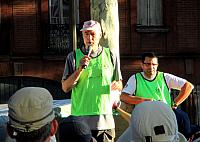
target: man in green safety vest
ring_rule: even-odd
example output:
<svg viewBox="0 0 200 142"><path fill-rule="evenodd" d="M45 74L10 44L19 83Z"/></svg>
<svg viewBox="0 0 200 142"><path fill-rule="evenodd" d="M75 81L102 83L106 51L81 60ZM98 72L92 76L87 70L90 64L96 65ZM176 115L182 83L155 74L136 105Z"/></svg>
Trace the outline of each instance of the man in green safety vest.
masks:
<svg viewBox="0 0 200 142"><path fill-rule="evenodd" d="M175 115L176 113L178 123L181 133L182 133L188 138L192 133L189 117L181 110L176 108L189 96L191 92L194 87L190 82L185 79L176 76L171 74L158 71L157 72L158 64L158 58L153 52L143 53L142 58L141 67L143 71L135 74L130 77L127 83L122 91L122 93L120 97L121 101L125 102L129 104L138 104L142 102L147 101L159 100L164 102L174 109ZM170 95L171 88L172 89L180 90L178 95L173 101ZM185 124L182 123L184 122Z"/></svg>
<svg viewBox="0 0 200 142"><path fill-rule="evenodd" d="M84 121L88 124L91 130L93 137L95 137L98 142L114 142L115 132L115 126L112 111L112 106L113 102L112 100L111 91L122 91L122 78L120 69L119 60L115 54L111 52L109 48L103 47L99 44L102 35L101 28L100 24L96 21L91 20L85 22L81 30L83 35L84 45L75 51L70 53L67 57L64 71L62 81L62 87L65 92L72 90L71 98L72 100L72 105L71 112L74 117L82 117Z"/></svg>

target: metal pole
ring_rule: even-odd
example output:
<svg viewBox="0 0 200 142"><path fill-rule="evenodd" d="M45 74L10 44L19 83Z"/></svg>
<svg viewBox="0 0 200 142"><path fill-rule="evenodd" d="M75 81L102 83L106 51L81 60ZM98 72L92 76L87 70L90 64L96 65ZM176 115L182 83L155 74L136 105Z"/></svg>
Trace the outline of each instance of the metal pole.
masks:
<svg viewBox="0 0 200 142"><path fill-rule="evenodd" d="M76 20L77 14L76 9L77 11L77 1L76 0L72 0L72 38L73 50L76 50L77 46L77 38L76 27L77 21Z"/></svg>

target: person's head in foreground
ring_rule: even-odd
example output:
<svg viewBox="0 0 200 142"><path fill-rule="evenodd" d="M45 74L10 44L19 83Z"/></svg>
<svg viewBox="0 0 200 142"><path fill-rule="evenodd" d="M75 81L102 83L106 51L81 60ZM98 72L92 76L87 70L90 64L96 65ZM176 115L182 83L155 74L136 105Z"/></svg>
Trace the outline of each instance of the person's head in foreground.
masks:
<svg viewBox="0 0 200 142"><path fill-rule="evenodd" d="M84 122L81 117L75 116L70 116L66 118L59 124L59 141L62 142L68 142L66 141L73 142L97 142L92 136L91 131L88 125L85 123Z"/></svg>
<svg viewBox="0 0 200 142"><path fill-rule="evenodd" d="M178 132L178 129L176 117L172 109L166 104L160 101L147 101L137 105L134 109L131 116L131 122L128 128L127 129L118 140L117 142L186 142L185 138L182 134Z"/></svg>
<svg viewBox="0 0 200 142"><path fill-rule="evenodd" d="M10 98L8 102L8 106L9 110L8 113L9 117L9 121L7 125L8 133L10 137L16 139L17 142L48 142L50 141L50 137L54 135L56 133L58 125L57 121L55 119L55 115L53 109L53 99L49 91L43 88L37 87L25 87L15 92Z"/></svg>

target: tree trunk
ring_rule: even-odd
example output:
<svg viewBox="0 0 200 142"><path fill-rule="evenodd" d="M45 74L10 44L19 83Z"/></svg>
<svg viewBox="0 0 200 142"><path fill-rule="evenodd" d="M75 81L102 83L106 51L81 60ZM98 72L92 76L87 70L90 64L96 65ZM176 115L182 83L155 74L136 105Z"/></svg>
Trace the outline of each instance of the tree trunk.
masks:
<svg viewBox="0 0 200 142"><path fill-rule="evenodd" d="M114 52L115 52L119 60L119 25L118 6L118 1L116 0L90 0L90 7L91 15L91 19L98 21L101 24L102 28L102 34L103 36L100 42L101 45L105 47L109 47L113 53Z"/></svg>

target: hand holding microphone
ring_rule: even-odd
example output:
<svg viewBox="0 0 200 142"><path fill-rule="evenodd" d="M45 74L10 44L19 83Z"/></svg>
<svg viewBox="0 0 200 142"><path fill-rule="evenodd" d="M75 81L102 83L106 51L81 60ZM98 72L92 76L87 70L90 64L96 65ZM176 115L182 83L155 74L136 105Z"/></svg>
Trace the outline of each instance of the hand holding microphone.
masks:
<svg viewBox="0 0 200 142"><path fill-rule="evenodd" d="M93 45L89 44L87 50L88 51L87 54L88 52L87 56L90 57L92 50L92 46ZM86 65L84 65L83 64L82 69L84 69L88 66Z"/></svg>

